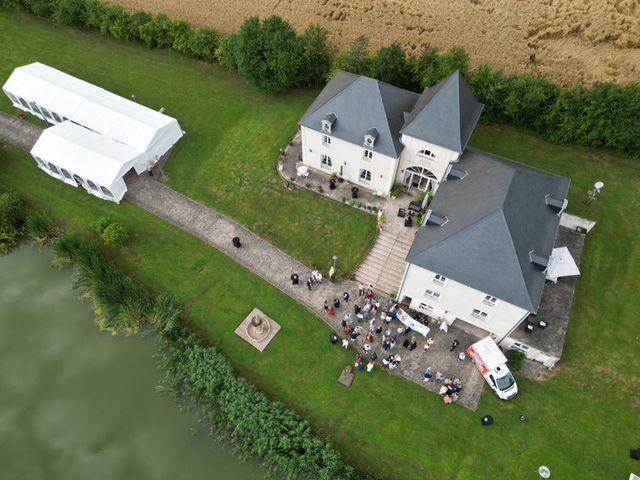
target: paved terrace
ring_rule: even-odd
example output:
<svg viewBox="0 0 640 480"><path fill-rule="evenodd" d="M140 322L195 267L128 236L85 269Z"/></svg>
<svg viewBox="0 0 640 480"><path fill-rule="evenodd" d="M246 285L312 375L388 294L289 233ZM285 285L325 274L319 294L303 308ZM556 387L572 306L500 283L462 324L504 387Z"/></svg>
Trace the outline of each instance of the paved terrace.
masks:
<svg viewBox="0 0 640 480"><path fill-rule="evenodd" d="M310 269L257 235L220 213L169 188L146 175L130 178L126 199L155 215L207 242L309 309L336 331L341 333L340 324L345 313L357 300L357 284L349 280L335 285L326 280L309 291L304 283L310 274ZM458 403L473 410L477 408L484 381L473 365L467 360L460 363L456 355L476 339L451 326L448 334L440 331L436 325L430 325L434 343L427 353L423 352L423 338L419 336L420 342L417 349L412 352L401 346L407 334L401 335L392 353L399 353L402 358L401 366L393 372L430 390L437 391L440 387L433 379L426 384L423 380L423 371L426 365L431 365L434 372L439 371L448 377L459 377L465 384ZM5 114L0 114L0 138L29 151L41 132L41 128ZM340 297L345 290L351 293L351 301L339 309L334 317L327 316L323 308L324 301ZM378 366L383 357L379 335L373 345L379 356ZM300 275L301 285L293 286L289 276L294 272ZM243 246L237 250L232 244L231 238L240 236ZM364 342L363 334L352 344L355 349L361 349ZM448 349L455 338L461 343L453 353ZM396 321L388 327L394 329L400 326ZM382 299L381 304L389 303L389 299ZM367 330L368 325L363 324L363 330ZM317 339L328 342L328 338Z"/></svg>

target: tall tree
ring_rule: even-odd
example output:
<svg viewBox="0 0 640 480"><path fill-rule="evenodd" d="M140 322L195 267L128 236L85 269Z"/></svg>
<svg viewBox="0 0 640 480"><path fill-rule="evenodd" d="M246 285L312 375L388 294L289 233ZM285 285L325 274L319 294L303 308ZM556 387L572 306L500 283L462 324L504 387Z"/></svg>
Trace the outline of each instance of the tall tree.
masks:
<svg viewBox="0 0 640 480"><path fill-rule="evenodd" d="M331 67L333 53L327 43L327 30L315 23L309 25L305 30L301 38L304 50L304 69L302 81L305 85L312 86L322 86Z"/></svg>
<svg viewBox="0 0 640 480"><path fill-rule="evenodd" d="M334 75L337 70L343 70L360 75L371 76L372 72L372 58L368 51L369 41L367 35L358 35L352 42L349 48L338 53L335 58L330 72L328 78L329 79Z"/></svg>
<svg viewBox="0 0 640 480"><path fill-rule="evenodd" d="M304 50L302 42L290 25L279 16L271 16L261 23L258 17L251 17L244 22L236 36L233 43L234 51L234 59L241 77L256 89L267 92L278 92L299 84L302 77L302 68L304 64Z"/></svg>
<svg viewBox="0 0 640 480"><path fill-rule="evenodd" d="M414 84L411 72L403 50L396 42L388 46L380 48L373 59L372 64L372 71L375 78L379 80L396 86L401 88L410 89L414 88Z"/></svg>

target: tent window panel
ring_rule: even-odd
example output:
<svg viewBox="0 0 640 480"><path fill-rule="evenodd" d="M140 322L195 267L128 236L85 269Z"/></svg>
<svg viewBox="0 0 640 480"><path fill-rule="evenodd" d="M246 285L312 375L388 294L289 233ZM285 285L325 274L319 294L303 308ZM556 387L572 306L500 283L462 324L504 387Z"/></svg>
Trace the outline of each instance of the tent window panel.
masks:
<svg viewBox="0 0 640 480"><path fill-rule="evenodd" d="M72 179L71 175L66 169L62 168L61 167L61 171L64 177L66 177L68 179Z"/></svg>
<svg viewBox="0 0 640 480"><path fill-rule="evenodd" d="M74 173L73 178L78 184L79 185L84 185L84 180L76 174L75 175Z"/></svg>
<svg viewBox="0 0 640 480"><path fill-rule="evenodd" d="M51 112L53 117L55 121L60 122L62 121L60 117L54 112Z"/></svg>
<svg viewBox="0 0 640 480"><path fill-rule="evenodd" d="M58 169L54 164L50 163L48 163L49 169L54 173L59 175L60 173Z"/></svg>
<svg viewBox="0 0 640 480"><path fill-rule="evenodd" d="M104 195L108 196L109 197L113 198L115 196L105 187L101 186L100 189Z"/></svg>
<svg viewBox="0 0 640 480"><path fill-rule="evenodd" d="M30 108L28 103L23 98L19 97L18 96L19 101L24 107L28 109Z"/></svg>
<svg viewBox="0 0 640 480"><path fill-rule="evenodd" d="M31 102L31 110L37 114L42 115L42 114L38 106L35 102Z"/></svg>
<svg viewBox="0 0 640 480"><path fill-rule="evenodd" d="M46 108L40 107L40 109L42 113L46 118L50 119L52 118L50 114Z"/></svg>
<svg viewBox="0 0 640 480"><path fill-rule="evenodd" d="M90 180L87 180L87 184L89 185L90 189L97 191L98 190L97 185Z"/></svg>
<svg viewBox="0 0 640 480"><path fill-rule="evenodd" d="M19 102L16 97L9 93L7 93L8 98L9 97L13 104L15 104L19 103Z"/></svg>

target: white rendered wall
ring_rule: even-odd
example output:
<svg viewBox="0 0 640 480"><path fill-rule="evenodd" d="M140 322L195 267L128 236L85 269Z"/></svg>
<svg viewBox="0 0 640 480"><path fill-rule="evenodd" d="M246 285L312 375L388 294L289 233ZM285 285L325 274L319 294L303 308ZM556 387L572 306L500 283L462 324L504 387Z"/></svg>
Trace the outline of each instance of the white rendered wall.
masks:
<svg viewBox="0 0 640 480"><path fill-rule="evenodd" d="M458 160L459 155L458 153L436 145L403 134L401 138L404 148L401 154L398 171L396 177L396 182L403 182L404 169L414 166L419 166L427 169L433 173L437 178L438 182L442 182L444 176L449 163ZM425 149L435 154L436 158L434 159L418 155L418 151Z"/></svg>
<svg viewBox="0 0 640 480"><path fill-rule="evenodd" d="M302 151L303 164L326 173L336 172L346 180L361 187L367 188L374 191L379 191L386 195L393 186L398 160L394 158L376 152L374 146L372 159L364 159L364 147L350 143L332 136L330 145L323 145L322 138L323 133L301 126ZM321 168L321 154L330 155L332 162L332 169ZM360 181L359 175L360 169L365 169L371 172L371 183Z"/></svg>
<svg viewBox="0 0 640 480"><path fill-rule="evenodd" d="M409 263L402 288L398 297L401 301L405 297L411 297L410 308L435 317L444 319L450 324L457 318L502 338L529 313L525 310L500 299L493 307L483 302L489 291L485 293L450 279L443 285L434 281L434 277L436 273ZM478 309L489 314L489 318L485 320L470 315L474 309ZM441 299L437 300L424 294L426 288L441 294ZM421 302L434 307L433 312L420 306Z"/></svg>

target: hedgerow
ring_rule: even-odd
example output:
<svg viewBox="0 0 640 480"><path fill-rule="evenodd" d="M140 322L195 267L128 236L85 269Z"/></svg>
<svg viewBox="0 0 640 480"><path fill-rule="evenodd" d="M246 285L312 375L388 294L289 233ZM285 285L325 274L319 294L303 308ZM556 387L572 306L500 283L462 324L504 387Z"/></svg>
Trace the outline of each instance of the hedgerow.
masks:
<svg viewBox="0 0 640 480"><path fill-rule="evenodd" d="M460 47L453 47L444 53L428 48L416 57L406 57L401 47L393 44L370 54L366 35L357 37L348 49L334 53L326 43L326 31L318 25L310 25L302 35L297 35L290 25L279 17L273 16L261 21L256 17L247 18L237 33L223 38L213 29L205 28L192 29L185 21L170 18L163 14L151 14L142 11L130 12L122 7L93 0L0 0L0 6L18 8L66 25L94 29L122 40L138 41L150 48L171 48L183 54L207 61L217 60L223 67L235 70L252 87L265 92L279 92L296 86L319 86L339 69L374 77L397 86L418 91L431 86L458 69L468 78L474 93L485 105L483 121L507 123L531 129L557 142L609 148L635 154L640 152L640 81L626 85L601 83L588 87L578 85L563 87L542 76L520 73L505 75L502 70L483 65L470 75L468 67L468 53Z"/></svg>

